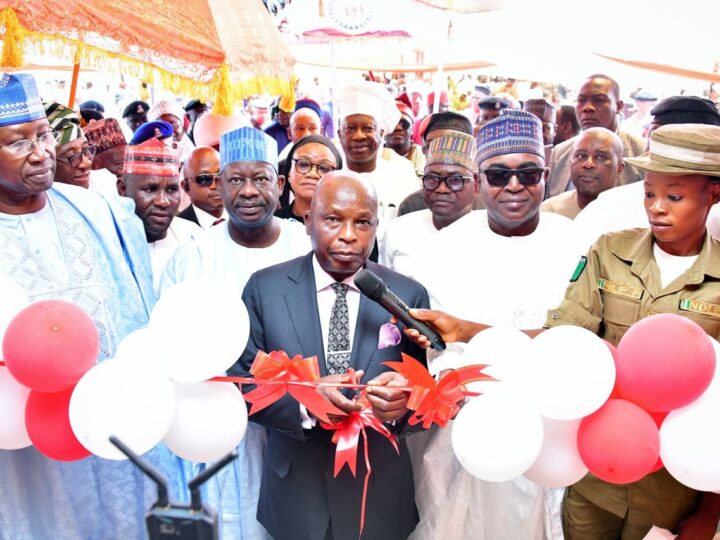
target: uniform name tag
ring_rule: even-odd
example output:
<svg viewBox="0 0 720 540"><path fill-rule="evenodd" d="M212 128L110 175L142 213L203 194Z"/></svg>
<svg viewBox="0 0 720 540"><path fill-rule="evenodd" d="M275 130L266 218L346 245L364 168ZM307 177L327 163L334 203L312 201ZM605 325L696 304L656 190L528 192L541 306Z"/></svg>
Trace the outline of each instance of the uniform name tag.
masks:
<svg viewBox="0 0 720 540"><path fill-rule="evenodd" d="M698 313L720 318L720 305L689 299L681 299L679 306L680 310Z"/></svg>
<svg viewBox="0 0 720 540"><path fill-rule="evenodd" d="M607 292L627 297L638 300L642 298L644 290L641 288L632 287L619 283L600 278L597 281L598 288Z"/></svg>

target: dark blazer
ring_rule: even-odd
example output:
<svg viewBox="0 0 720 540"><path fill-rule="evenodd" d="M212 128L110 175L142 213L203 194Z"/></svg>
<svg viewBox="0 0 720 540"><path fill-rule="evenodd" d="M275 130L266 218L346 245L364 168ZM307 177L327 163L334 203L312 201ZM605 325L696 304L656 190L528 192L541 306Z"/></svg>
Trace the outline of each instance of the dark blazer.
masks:
<svg viewBox="0 0 720 540"><path fill-rule="evenodd" d="M276 540L324 540L330 526L333 540L358 540L360 513L365 468L362 443L359 447L357 477L353 477L346 466L337 478L333 478L335 446L331 442L331 432L317 426L311 430L303 430L298 402L286 395L282 400L253 416L251 420L269 428L257 518ZM243 355L231 372L246 375L258 350L284 350L289 355L318 356L321 376L327 375L311 254L261 270L252 275L245 288L243 298L250 315L251 335ZM417 523L412 470L406 446L401 438L399 457L388 441L373 431L368 429L372 473L369 484L363 538L370 540L398 540L407 538ZM400 353L404 352L425 363L425 352L403 337L399 345L381 350L377 349L380 326L390 321L390 315L379 305L361 296L350 361L351 368L366 371L363 380L367 381L388 369L382 362L400 359ZM369 261L366 265L411 307L429 307L427 291L415 281ZM399 433L404 432L405 422L400 422L391 428Z"/></svg>
<svg viewBox="0 0 720 540"><path fill-rule="evenodd" d="M177 218L178 217L191 221L199 225L200 224L193 206L194 205L190 204L182 211L177 214Z"/></svg>

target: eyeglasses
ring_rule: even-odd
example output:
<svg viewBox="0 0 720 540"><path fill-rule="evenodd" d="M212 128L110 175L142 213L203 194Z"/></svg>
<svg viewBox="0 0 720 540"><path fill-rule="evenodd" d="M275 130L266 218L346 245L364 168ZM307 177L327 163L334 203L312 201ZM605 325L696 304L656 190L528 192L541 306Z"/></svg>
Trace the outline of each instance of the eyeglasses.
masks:
<svg viewBox="0 0 720 540"><path fill-rule="evenodd" d="M57 145L54 135L52 131L49 131L36 138L20 140L6 146L0 146L3 149L9 153L12 157L17 159L26 157L32 153L36 144L44 150L55 148Z"/></svg>
<svg viewBox="0 0 720 540"><path fill-rule="evenodd" d="M486 176L488 184L494 187L503 187L508 184L513 176L517 177L519 183L524 186L537 185L542 179L545 169L537 167L528 167L530 168L512 169L487 169L481 172Z"/></svg>
<svg viewBox="0 0 720 540"><path fill-rule="evenodd" d="M90 145L77 152L76 152L67 156L59 157L55 158L59 161L63 161L69 163L70 166L74 167L78 167L82 160L83 156L87 157L91 161L91 163L96 153L96 148L94 145Z"/></svg>
<svg viewBox="0 0 720 540"><path fill-rule="evenodd" d="M443 181L451 192L457 192L462 190L465 182L474 179L470 176L454 175L444 176L440 176L429 174L421 177L424 189L431 191L436 190Z"/></svg>
<svg viewBox="0 0 720 540"><path fill-rule="evenodd" d="M204 173L198 175L193 178L198 185L203 186L208 186L212 185L215 181L220 179L220 173Z"/></svg>
<svg viewBox="0 0 720 540"><path fill-rule="evenodd" d="M326 174L335 170L335 167L327 163L321 163L317 164L313 163L306 159L300 158L293 158L294 163L294 167L297 172L301 174L308 174L314 167L316 170L318 175L322 176Z"/></svg>

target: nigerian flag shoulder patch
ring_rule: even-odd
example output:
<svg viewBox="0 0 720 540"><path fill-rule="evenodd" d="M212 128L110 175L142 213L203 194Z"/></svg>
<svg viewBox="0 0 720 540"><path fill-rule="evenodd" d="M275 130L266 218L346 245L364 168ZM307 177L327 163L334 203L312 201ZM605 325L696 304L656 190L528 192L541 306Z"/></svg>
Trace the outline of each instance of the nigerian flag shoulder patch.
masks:
<svg viewBox="0 0 720 540"><path fill-rule="evenodd" d="M587 264L587 256L582 256L575 269L570 280L571 283L576 282L582 274Z"/></svg>

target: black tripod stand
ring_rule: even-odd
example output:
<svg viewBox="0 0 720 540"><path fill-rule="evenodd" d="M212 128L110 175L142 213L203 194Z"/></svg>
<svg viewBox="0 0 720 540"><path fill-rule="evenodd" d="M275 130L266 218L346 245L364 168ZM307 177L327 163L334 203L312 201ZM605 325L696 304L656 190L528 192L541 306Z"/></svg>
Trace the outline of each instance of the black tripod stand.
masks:
<svg viewBox="0 0 720 540"><path fill-rule="evenodd" d="M147 514L146 521L149 540L218 540L218 519L216 513L201 502L200 487L208 480L238 456L237 451L232 452L188 482L191 498L191 505L182 505L171 503L168 497L167 480L151 465L136 454L115 436L110 436L110 441L134 464L147 476L157 484L158 492L158 498Z"/></svg>

